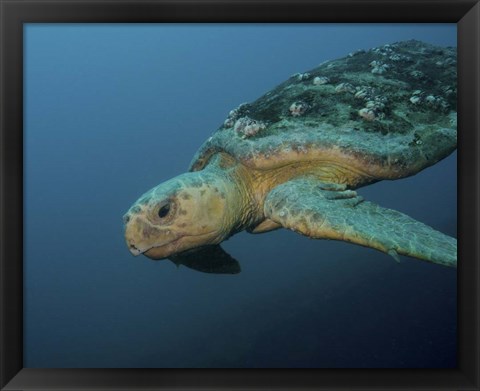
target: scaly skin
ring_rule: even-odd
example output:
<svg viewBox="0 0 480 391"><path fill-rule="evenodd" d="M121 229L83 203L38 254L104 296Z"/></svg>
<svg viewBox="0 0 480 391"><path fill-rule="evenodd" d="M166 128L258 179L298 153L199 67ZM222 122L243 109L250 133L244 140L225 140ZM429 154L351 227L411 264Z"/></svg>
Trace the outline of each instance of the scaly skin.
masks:
<svg viewBox="0 0 480 391"><path fill-rule="evenodd" d="M342 240L373 248L386 253L397 259L400 254L447 266L457 266L457 239L448 236L400 212L382 207L373 203L365 201L357 195L355 191L346 190L346 186L322 183L315 179L305 178L299 178L278 186L267 197L265 204L265 214L276 223L312 238Z"/></svg>
<svg viewBox="0 0 480 391"><path fill-rule="evenodd" d="M266 171L248 169L226 154L217 154L203 170L180 175L154 188L142 196L129 210L125 216L125 238L133 255L144 254L153 259L163 259L203 246L217 244L245 228L251 232L264 232L281 227L288 228L312 238L341 240L377 249L396 258L401 254L448 266L456 266L456 239L447 236L401 213L365 201L353 191L346 188L369 183L367 178L361 180L356 172L343 167L315 162L293 164ZM160 218L158 212L165 204L169 204L169 213ZM337 178L351 183L335 183ZM327 177L329 182L322 182Z"/></svg>

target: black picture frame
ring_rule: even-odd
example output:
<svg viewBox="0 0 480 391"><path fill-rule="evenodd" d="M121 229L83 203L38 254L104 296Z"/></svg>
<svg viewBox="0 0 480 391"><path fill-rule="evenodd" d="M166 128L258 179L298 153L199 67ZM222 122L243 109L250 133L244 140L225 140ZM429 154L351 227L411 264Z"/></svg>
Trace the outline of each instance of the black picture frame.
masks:
<svg viewBox="0 0 480 391"><path fill-rule="evenodd" d="M201 390L346 389L353 390L380 389L480 390L479 309L479 252L478 243L480 164L479 134L480 56L480 3L470 0L377 1L373 0L299 1L264 0L253 2L226 0L170 1L45 1L0 0L1 22L1 174L0 235L1 297L0 386L2 390L98 390L102 389ZM45 369L23 368L23 245L22 241L23 203L23 107L23 24L32 22L229 22L291 22L381 22L385 23L418 22L457 23L459 76L458 87L459 142L458 167L459 264L458 269L458 368L449 370L363 369L293 369L289 370L259 369Z"/></svg>

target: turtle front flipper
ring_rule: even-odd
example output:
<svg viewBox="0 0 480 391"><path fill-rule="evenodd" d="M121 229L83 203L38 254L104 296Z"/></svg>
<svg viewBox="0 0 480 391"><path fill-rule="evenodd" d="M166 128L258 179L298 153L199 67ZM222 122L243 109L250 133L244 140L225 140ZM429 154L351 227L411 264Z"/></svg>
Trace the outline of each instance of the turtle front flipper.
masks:
<svg viewBox="0 0 480 391"><path fill-rule="evenodd" d="M171 256L169 259L178 266L183 265L194 270L206 273L221 274L238 274L241 270L239 262L233 258L219 245L209 245Z"/></svg>
<svg viewBox="0 0 480 391"><path fill-rule="evenodd" d="M276 187L267 195L264 205L265 216L287 228L312 238L341 240L377 249L390 255L398 261L398 254L404 255L443 265L456 267L457 261L457 240L438 231L400 212L382 207L373 203L365 201L354 191L346 190L346 186L321 182L315 179L305 178L299 178L285 183Z"/></svg>

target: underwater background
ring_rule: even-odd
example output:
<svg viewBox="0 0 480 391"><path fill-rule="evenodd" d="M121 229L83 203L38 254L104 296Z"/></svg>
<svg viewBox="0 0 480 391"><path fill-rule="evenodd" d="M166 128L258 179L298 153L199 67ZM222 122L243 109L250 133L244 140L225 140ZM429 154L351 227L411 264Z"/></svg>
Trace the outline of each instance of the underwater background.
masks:
<svg viewBox="0 0 480 391"><path fill-rule="evenodd" d="M24 111L24 367L205 367L438 368L457 367L456 270L406 257L399 264L382 252L342 242L313 240L283 229L255 236L242 231L221 245L241 263L242 271L239 275L212 275L130 254L124 241L122 215L141 194L169 178L185 172L197 148L223 123L229 111L243 102L251 102L297 72L308 71L324 61L345 56L350 52L413 38L441 46L456 46L456 24L264 24L206 25L182 24L25 24ZM412 177L395 181L385 181L357 190L366 199L407 214L451 236L456 236L457 170L455 154Z"/></svg>

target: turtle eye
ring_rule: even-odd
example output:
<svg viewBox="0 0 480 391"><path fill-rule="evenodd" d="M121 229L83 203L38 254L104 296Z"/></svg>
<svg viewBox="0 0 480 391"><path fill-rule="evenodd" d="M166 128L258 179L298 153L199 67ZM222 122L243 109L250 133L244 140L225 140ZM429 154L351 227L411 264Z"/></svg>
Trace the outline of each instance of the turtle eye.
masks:
<svg viewBox="0 0 480 391"><path fill-rule="evenodd" d="M170 208L170 203L166 203L166 204L160 207L158 211L158 215L160 218L164 218L169 214L171 207Z"/></svg>

